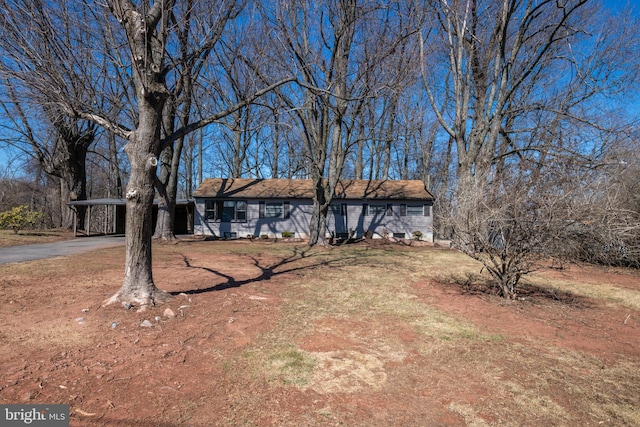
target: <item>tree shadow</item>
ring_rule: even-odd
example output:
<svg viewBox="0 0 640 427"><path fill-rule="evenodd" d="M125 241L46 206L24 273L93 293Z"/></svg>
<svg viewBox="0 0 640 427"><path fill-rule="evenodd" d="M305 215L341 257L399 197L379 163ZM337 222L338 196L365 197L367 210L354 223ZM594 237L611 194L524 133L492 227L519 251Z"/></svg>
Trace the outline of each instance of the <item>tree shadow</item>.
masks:
<svg viewBox="0 0 640 427"><path fill-rule="evenodd" d="M521 289L518 290L518 297L522 300L529 300L535 302L554 302L573 307L580 308L589 308L593 307L594 303L593 299L585 296L579 295L569 291L558 290L550 287L546 287L528 283L523 285Z"/></svg>
<svg viewBox="0 0 640 427"><path fill-rule="evenodd" d="M356 256L344 257L328 260L320 260L314 263L282 269L285 266L294 262L314 257L319 254L309 254L310 247L306 247L295 247L291 255L282 259L274 264L264 266L260 264L260 260L252 256L248 257L252 260L253 265L260 270L260 274L248 279L238 280L232 276L209 267L192 265L187 256L183 254L182 256L186 267L203 270L227 281L226 282L205 288L169 292L173 296L181 294L192 295L224 290L232 288L237 288L247 284L268 280L275 276L324 266L339 265L356 260Z"/></svg>
<svg viewBox="0 0 640 427"><path fill-rule="evenodd" d="M42 237L55 237L64 234L61 232L52 232L33 230L28 230L22 229L15 232L11 233L11 235L16 236L21 236Z"/></svg>
<svg viewBox="0 0 640 427"><path fill-rule="evenodd" d="M518 286L515 299L516 301L540 304L556 303L577 308L589 308L593 306L593 301L591 298L579 295L569 291L558 290L551 287L546 287L530 283L526 281L522 281ZM465 277L455 276L450 276L439 281L440 284L451 288L463 295L486 296L493 298L499 298L500 301L509 301L506 299L498 296L498 288L492 279L475 273L467 273Z"/></svg>

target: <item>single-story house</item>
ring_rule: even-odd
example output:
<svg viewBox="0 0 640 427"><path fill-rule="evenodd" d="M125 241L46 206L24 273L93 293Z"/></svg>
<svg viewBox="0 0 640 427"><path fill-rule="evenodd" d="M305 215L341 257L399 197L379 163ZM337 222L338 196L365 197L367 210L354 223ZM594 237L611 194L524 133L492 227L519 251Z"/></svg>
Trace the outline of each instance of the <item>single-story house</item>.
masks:
<svg viewBox="0 0 640 427"><path fill-rule="evenodd" d="M297 179L233 179L211 178L205 180L193 194L195 201L194 234L226 238L262 236L282 237L282 232L293 237L305 239L309 237L309 226L313 208L313 186L311 180ZM338 183L335 196L328 210L326 237L390 237L411 239L418 235L424 240L433 241L433 225L432 216L433 196L420 180L343 180Z"/></svg>

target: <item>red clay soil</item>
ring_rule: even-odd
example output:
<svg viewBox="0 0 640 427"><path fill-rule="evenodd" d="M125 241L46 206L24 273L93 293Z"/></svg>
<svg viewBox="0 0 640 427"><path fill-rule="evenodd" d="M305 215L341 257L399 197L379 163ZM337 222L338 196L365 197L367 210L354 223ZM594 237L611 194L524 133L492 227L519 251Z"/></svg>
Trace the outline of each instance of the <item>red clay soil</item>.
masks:
<svg viewBox="0 0 640 427"><path fill-rule="evenodd" d="M371 384L353 382L351 393L343 383L339 392L328 389L301 388L268 383L245 369L245 352L257 344L260 336L278 325L284 300L296 299L298 290L289 284L297 272L256 278L256 267L246 255L216 255L216 263L233 267L233 282L213 267L205 267L205 255L194 255L188 260L189 268L176 268L186 263L176 254L153 272L162 279L164 289L177 295L166 305L138 313L115 306L101 308L99 303L116 290L113 285L121 280L121 271L115 267L90 280L66 271L55 277L31 279L27 274L7 267L0 281L0 312L2 319L0 361L0 403L70 403L72 426L276 426L295 425L394 426L455 426L472 425L462 414L451 410L452 404L462 400L469 406L491 397L490 387L476 380L460 386L460 377L477 375L460 364L455 371L436 352L430 358L411 349L422 338L411 328L396 320L364 319L346 322L332 317L317 320L311 333L298 338L297 346L304 351L332 354L335 361L342 356L367 355L373 350L365 345L379 337L393 336L408 351L396 358L391 351L384 354L385 370L377 370L373 358ZM468 320L484 331L532 345L561 347L586 352L606 361L640 357L638 312L615 305L611 307L593 300L551 301L531 295L522 300L506 302L487 295L429 281L419 281L412 286L416 297L445 312ZM599 272L622 287L639 291L640 283L633 276ZM121 265L123 255L116 249L100 252L98 263ZM552 274L583 275L593 281L595 272L576 269ZM387 384L384 393L376 392L376 381L383 376ZM488 424L497 419L495 413L478 413ZM269 263L256 254L253 260ZM149 327L139 326L147 319Z"/></svg>
<svg viewBox="0 0 640 427"><path fill-rule="evenodd" d="M637 311L623 307L610 305L590 299L560 293L555 296L556 300L547 293L524 289L520 292L518 300L508 300L455 286L436 283L421 282L415 285L417 291L430 304L449 313L457 314L469 320L486 332L506 335L530 344L531 340L547 345L571 349L588 353L605 360L615 360L618 355L640 357L640 350ZM587 274L576 266L560 272L546 272L550 276L562 276L580 280L591 280L614 283L619 287L640 290L640 280L632 276L622 274L606 273L592 269Z"/></svg>

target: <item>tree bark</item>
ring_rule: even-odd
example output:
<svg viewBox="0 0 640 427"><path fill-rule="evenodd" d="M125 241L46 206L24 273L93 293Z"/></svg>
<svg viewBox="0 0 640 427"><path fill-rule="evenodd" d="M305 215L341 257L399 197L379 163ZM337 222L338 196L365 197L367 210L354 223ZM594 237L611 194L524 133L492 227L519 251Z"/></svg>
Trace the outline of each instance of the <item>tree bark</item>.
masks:
<svg viewBox="0 0 640 427"><path fill-rule="evenodd" d="M168 97L168 92L162 71L164 59L164 43L167 37L167 20L174 5L174 1L156 2L146 13L141 13L128 0L110 0L108 4L115 16L124 28L132 55L134 71L133 78L138 107L138 127L129 133L128 143L124 150L130 161L130 175L126 190L125 275L123 283L119 291L104 303L125 302L140 305L141 309L169 300L169 294L158 289L155 285L152 272L152 241L154 186L161 145L160 140L164 107Z"/></svg>
<svg viewBox="0 0 640 427"><path fill-rule="evenodd" d="M141 103L141 116L140 125L136 131L132 133L129 144L124 148L131 165L130 179L126 189L126 220L125 245L126 249L125 264L125 275L123 284L119 291L105 303L124 302L136 304L144 307L166 302L169 298L169 294L157 288L154 283L152 271L152 232L153 218L154 182L156 177L157 157L154 151L159 133L159 120L161 113L157 112L152 106Z"/></svg>
<svg viewBox="0 0 640 427"><path fill-rule="evenodd" d="M184 144L184 138L180 138L175 143L173 147L167 147L162 153L167 156L167 164L163 158L162 164L166 171L162 173L160 179L160 185L157 185L158 211L154 234L153 238L165 241L170 241L175 239L175 213L177 201L178 171L180 159Z"/></svg>
<svg viewBox="0 0 640 427"><path fill-rule="evenodd" d="M86 156L87 150L85 146L84 149L75 149L75 158L68 166L68 171L64 175L63 181L67 188L67 198L63 201L87 200L86 175ZM85 218L87 206L77 206L77 227L80 229L85 229ZM65 206L67 214L62 216L65 218L64 227L70 230L73 226L73 220L68 213L69 211L68 206Z"/></svg>

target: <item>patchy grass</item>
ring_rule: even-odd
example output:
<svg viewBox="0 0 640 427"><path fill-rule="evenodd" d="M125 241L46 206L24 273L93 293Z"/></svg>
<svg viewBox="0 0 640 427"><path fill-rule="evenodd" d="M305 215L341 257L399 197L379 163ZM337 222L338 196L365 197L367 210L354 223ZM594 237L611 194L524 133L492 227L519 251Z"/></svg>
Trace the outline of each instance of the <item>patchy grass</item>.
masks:
<svg viewBox="0 0 640 427"><path fill-rule="evenodd" d="M605 302L614 305L621 305L636 310L640 310L640 293L637 288L635 289L620 286L620 284L606 280L604 275L600 272L591 280L577 279L569 277L552 277L542 274L536 274L531 276L530 281L548 289L552 289L564 292L570 292L574 294ZM638 283L640 283L640 276L637 276Z"/></svg>
<svg viewBox="0 0 640 427"><path fill-rule="evenodd" d="M463 400L451 403L448 409L465 420L468 425L491 425L496 423L485 421L496 419L498 425L570 425L582 410L601 421L634 426L640 413L628 401L638 402L634 394L638 389L640 364L632 359L621 361L610 370L603 370L599 359L586 354L536 343L530 348L514 342L505 334L483 332L463 317L452 315L437 309L416 296L410 284L420 277L441 277L447 271L452 275L475 272L478 266L455 253L447 251L398 252L377 249L350 247L331 251L314 249L298 262L318 261L327 268L310 267L319 271L306 270L292 284L301 294L287 301L279 326L259 339L260 357L253 358L254 370L271 372L284 383L304 390L311 389L320 394L372 392L394 388L389 383L388 364L404 362L412 351L432 360L423 367L427 370L432 362L465 375L472 386L488 385L497 398L488 398L480 402L468 403ZM318 327L331 318L343 325L354 325L351 333L341 335L348 341L346 348L330 351L305 351L299 345L319 329L328 333L333 329ZM416 333L417 338L409 346L384 328L388 324L400 325ZM543 297L560 304L569 299L553 297L555 287L547 288L537 285ZM465 389L466 382L449 385L448 393ZM627 384L614 390L605 384L618 384L617 380ZM585 372L599 376L595 385ZM637 292L628 290L629 294L637 296ZM620 380L624 374L631 380ZM327 415L328 411L322 408L321 413ZM577 295L588 296L578 290ZM589 298L598 298L594 292ZM362 329L363 318L367 327Z"/></svg>
<svg viewBox="0 0 640 427"><path fill-rule="evenodd" d="M410 346L424 357L433 358L454 371L469 374L469 383L489 385L496 397L477 403L453 402L448 409L463 418L468 425L493 425L485 419L498 419L497 425L571 425L582 410L603 422L625 425L636 425L640 412L629 402L640 403L635 393L640 390L640 363L632 359L619 362L610 370L601 369L602 363L597 357L533 342L533 348L512 341L504 334L483 332L462 317L449 314L436 309L415 295L410 285L415 279L472 274L479 266L456 253L448 251L427 251L411 252L353 248L347 248L331 253L314 253L330 267L317 274L308 272L293 285L302 292L302 297L288 301L285 314L278 328L264 336L260 342L261 350L273 354L267 360L279 359L278 347L295 345L314 330L323 319L335 319L344 324L355 324L365 318L370 331L384 328L383 324L398 323L415 331L419 338ZM361 390L383 389L388 381L385 366L393 361L404 361L411 350L391 334L373 335L369 332L350 336L353 346L367 348L367 353L346 349L329 352L291 353L307 361L303 380L289 382L304 389L311 388L319 393L356 393ZM589 293L577 283L548 282L533 291L550 302L576 304L571 292L581 296L627 304L640 294L637 290L620 290L607 286ZM268 368L286 377L290 374L290 363L280 367L271 363ZM451 390L464 389L464 384L450 384ZM606 384L620 384L618 380L627 385L613 389Z"/></svg>
<svg viewBox="0 0 640 427"><path fill-rule="evenodd" d="M270 367L269 372L273 373L282 384L291 385L304 386L308 384L310 375L312 374L317 364L317 360L305 352L295 348L291 348L270 355L269 358Z"/></svg>
<svg viewBox="0 0 640 427"><path fill-rule="evenodd" d="M532 293L523 301L508 301L439 282L481 274L479 264L454 251L393 245L348 244L338 248L310 248L301 244L252 241L207 242L194 240L154 245L154 276L159 287L175 292L195 291L175 298L170 304L177 317L163 318L164 307L151 308L148 314L131 313L117 307L98 308L100 301L118 288L122 276L123 248L113 248L77 256L0 266L0 315L5 321L0 337L8 345L0 353L0 363L8 367L0 376L0 402L46 399L47 403L67 403L97 417L72 418L72 425L313 426L338 425L361 426L449 425L453 426L640 425L640 352L637 341L639 288L633 276L594 269L585 279L573 272L539 272L530 279ZM154 327L138 327L146 315ZM86 316L85 326L74 320ZM606 319L623 316L617 323Z"/></svg>

